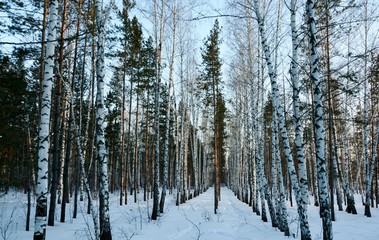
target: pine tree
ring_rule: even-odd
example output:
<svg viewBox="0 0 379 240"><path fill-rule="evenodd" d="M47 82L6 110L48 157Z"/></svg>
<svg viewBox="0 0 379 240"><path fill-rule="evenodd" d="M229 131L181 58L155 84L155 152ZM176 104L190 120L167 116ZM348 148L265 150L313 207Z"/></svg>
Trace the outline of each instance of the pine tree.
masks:
<svg viewBox="0 0 379 240"><path fill-rule="evenodd" d="M33 159L31 153L25 156L26 148L30 147L29 143L24 140L28 138L29 129L34 126L28 126L32 120L28 118L33 116L29 113L28 92L27 71L24 66L25 60L28 55L29 50L22 48L16 48L10 56L6 56L0 57L0 123L1 121L0 130L0 189L5 192L8 192L9 188L14 188L28 187L28 181L30 162L25 159Z"/></svg>
<svg viewBox="0 0 379 240"><path fill-rule="evenodd" d="M124 204L123 203L123 198L125 194L125 205L127 202L128 172L128 157L127 159L128 154L125 150L126 138L126 92L127 61L128 55L129 35L130 27L129 10L134 7L135 4L134 1L127 0L123 0L123 6L122 11L119 12L118 16L123 24L117 28L121 33L120 42L124 49L119 54L121 64L122 86L122 95L121 118L121 155L120 162L121 160L120 175L120 205Z"/></svg>
<svg viewBox="0 0 379 240"><path fill-rule="evenodd" d="M202 73L200 79L199 87L203 93L203 104L207 107L211 106L213 110L213 126L214 136L213 140L214 170L214 213L217 214L218 202L220 199L220 190L221 174L223 153L222 146L224 115L225 110L223 107L223 97L221 92L222 88L221 73L220 44L221 44L220 34L221 30L218 20L216 19L213 27L209 35L204 44L204 48L202 50Z"/></svg>

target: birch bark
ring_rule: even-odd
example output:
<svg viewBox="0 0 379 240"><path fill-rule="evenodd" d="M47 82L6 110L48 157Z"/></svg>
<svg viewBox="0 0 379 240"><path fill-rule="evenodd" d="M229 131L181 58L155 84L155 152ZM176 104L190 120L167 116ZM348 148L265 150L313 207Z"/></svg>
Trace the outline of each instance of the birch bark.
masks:
<svg viewBox="0 0 379 240"><path fill-rule="evenodd" d="M329 203L327 173L325 155L325 132L323 116L322 97L322 91L320 77L320 73L318 68L319 58L317 54L316 29L315 16L315 6L313 0L307 0L306 7L307 11L309 36L311 57L311 68L310 77L313 84L314 97L315 113L314 112L315 117L314 122L316 130L316 151L318 180L319 188L320 210L323 226L323 240L333 240L331 215Z"/></svg>
<svg viewBox="0 0 379 240"><path fill-rule="evenodd" d="M294 165L293 158L291 152L287 130L285 124L283 107L281 106L279 96L279 90L277 82L277 77L275 72L273 66L271 59L271 52L267 41L266 34L264 27L264 21L261 16L258 6L258 1L254 0L254 7L259 27L260 37L261 35L261 41L268 70L268 72L271 82L272 95L273 99L273 104L277 113L282 140L284 147L284 151L291 180L292 186L294 190L296 199L298 206L298 212L300 220L301 228L301 234L302 239L311 239L311 236L307 216L306 208L303 207L307 202L304 203L304 200L300 191L298 179Z"/></svg>
<svg viewBox="0 0 379 240"><path fill-rule="evenodd" d="M168 183L168 173L169 141L170 133L169 135L170 124L171 108L171 104L173 92L172 87L173 89L174 71L175 58L176 40L176 31L177 23L176 0L174 0L173 5L173 32L172 49L171 54L169 74L168 99L168 103L166 115L165 137L164 148L163 170L163 174L162 191L160 202L160 213L164 213L164 208L166 192L167 187Z"/></svg>
<svg viewBox="0 0 379 240"><path fill-rule="evenodd" d="M110 223L109 208L108 174L108 159L105 142L105 121L106 111L104 103L104 88L105 84L104 80L105 74L105 54L104 50L105 34L105 19L103 15L103 0L95 0L96 14L96 23L97 37L96 48L97 52L96 57L97 92L96 107L96 136L97 156L99 167L99 183L100 181L99 190L99 197L100 203L99 207L100 225L100 240L110 240L112 239Z"/></svg>
<svg viewBox="0 0 379 240"><path fill-rule="evenodd" d="M47 204L48 180L48 159L50 140L49 132L50 126L51 102L52 83L54 76L55 43L57 30L58 0L50 0L48 27L46 50L44 60L44 68L43 91L41 101L40 121L38 139L38 169L36 210L35 217L34 240L44 240L46 237Z"/></svg>
<svg viewBox="0 0 379 240"><path fill-rule="evenodd" d="M158 4L156 0L154 2L154 22L156 27L155 31L156 53L156 71L155 94L155 126L156 134L155 138L154 171L154 188L153 203L152 220L157 220L160 211L159 210L159 160L160 156L159 149L160 138L159 129L159 122L160 116L159 112L160 104L159 98L160 98L161 69L162 60L161 55L163 39L164 27L164 13L165 1L161 0L160 8L161 6L160 19L158 23ZM159 23L159 28L157 27Z"/></svg>

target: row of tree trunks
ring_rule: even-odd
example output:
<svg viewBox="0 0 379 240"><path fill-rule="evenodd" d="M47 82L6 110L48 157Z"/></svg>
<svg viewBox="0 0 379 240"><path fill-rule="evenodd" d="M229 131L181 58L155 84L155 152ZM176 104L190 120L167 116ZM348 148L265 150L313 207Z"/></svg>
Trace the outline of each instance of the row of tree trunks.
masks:
<svg viewBox="0 0 379 240"><path fill-rule="evenodd" d="M223 167L224 155L224 102L217 73L211 73L207 76L209 96L207 100L213 111L204 116L196 109L201 91L183 66L189 63L184 54L188 49L183 47L180 54L182 98L178 108L173 92L176 43L176 0L173 4L173 37L168 86L168 90L161 84L163 35L167 5L164 0L154 2L156 27L154 123L150 125L150 86L143 90L145 94L139 94L145 80L140 76L141 66L131 75L130 83L129 116L127 121L127 79L129 68L126 63L120 71L122 76L121 145L121 152L114 146L107 151L104 125L106 113L104 90L104 14L101 1L96 1L96 14L91 15L97 24L92 33L92 53L92 73L88 96L88 120L82 134L82 102L79 106L79 117L75 119L72 102L62 103L61 98L71 90L70 99L74 99L77 69L80 27L78 20L76 30L73 69L66 74L71 82L70 90L64 90L65 78L63 60L65 55L64 44L66 11L68 0L63 2L63 19L59 39L58 65L53 106L46 98L51 92L51 84L46 76L43 82L44 90L41 100L41 118L39 156L38 204L36 218L37 240L45 230L43 211L47 210L44 190L48 189L47 175L41 175L46 166L47 158L44 144L48 143L47 148L52 147L53 157L49 225L54 225L55 203L61 203L61 222L65 221L66 205L75 184L75 205L74 216L76 216L79 185L85 185L89 200L88 209L94 214L92 201L96 198L99 185L100 201L100 221L98 237L111 240L108 187L112 191L120 190L120 205L127 202L127 192L130 187L135 203L143 183L145 201L149 200L149 193L153 194L153 221L163 212L167 189L177 188L177 205L207 188L213 180L214 186L214 211L217 215L221 183L225 178L241 200L251 205L254 211L267 221L265 205L267 200L273 227L278 226L285 234L289 234L284 196L286 189L292 205L292 190L294 190L300 221L302 239L311 239L307 216L308 192L308 177L313 179L309 184L315 197L315 205L320 201L324 227L324 239L332 239L330 218L333 219L333 196L337 192L337 202L341 210L342 200L339 190L343 187L348 203L348 211L356 212L349 183L352 177L346 169L349 162L347 152L340 160L333 109L330 62L327 62L328 84L329 136L329 180L325 171L325 136L319 71L316 44L313 2L309 0L306 5L310 36L311 78L313 84L314 112L314 135L316 150L311 142L308 156L304 148L300 103L300 89L297 51L299 44L296 22L297 1L291 1L290 9L291 15L292 50L290 75L293 89L293 114L296 156L291 154L291 144L287 133L285 110L280 101L276 70L278 53L276 49L274 64L265 33L264 20L261 16L258 1L254 1L254 8L258 21L260 37L257 54L255 55L252 23L247 20L249 40L247 70L241 78L250 82L238 87L241 95L237 97L239 116L235 142L238 150L233 149L226 175ZM367 86L365 85L363 138L364 146L364 175L361 165L355 176L355 184L365 185L365 215L370 216L370 198L373 199L373 176L375 169L379 126L372 128L372 163L369 162L369 135ZM271 96L274 107L271 126L271 141L264 143L269 135L265 124L264 75L267 70L261 59L265 59L271 83ZM203 53L204 62L208 61L205 55L216 56L219 30L217 20L206 45L212 51ZM54 134L53 142L50 147L49 135L43 134L50 122L43 118L50 114L52 106L54 115L51 121ZM164 105L162 88L168 92L168 106L165 118L165 132L161 134L163 118L160 113ZM203 117L211 126L199 132L198 117ZM277 127L281 132L281 142L287 163L282 163ZM77 119L79 123L77 137L79 141L76 145L71 143ZM47 64L54 55L46 55L45 73L53 68ZM175 130L170 130L170 115L175 115ZM85 63L83 63L81 80L84 87ZM52 20L49 20L48 34L53 34ZM204 64L214 67L219 63L210 61ZM46 52L55 46L47 41ZM97 88L96 108L94 102L95 83ZM51 0L49 15L55 11L51 6L56 4ZM71 54L66 58L70 67L72 62ZM85 177L84 167L88 167L89 176ZM85 34L85 49L90 38ZM308 171L317 165L317 173ZM174 142L173 149L169 148L170 139ZM97 150L93 149L95 133ZM85 140L80 140L80 135L88 135ZM256 69L258 73L258 85L254 73ZM73 168L76 176L69 178ZM117 124L119 120L112 120L109 124ZM271 159L266 165L267 155L271 155ZM258 68L253 62L257 56ZM130 58L125 52L124 61ZM80 160L70 161L81 155ZM325 186L329 181L330 192ZM327 49L327 61L331 58ZM285 165L289 172L281 170ZM92 158L97 153L97 162ZM341 159L345 168L342 172ZM80 100L84 98L82 89ZM312 158L315 149L316 159ZM160 153L163 145L163 157ZM306 156L310 161L306 165ZM149 133L154 128L155 134ZM137 31L140 25L136 22ZM244 87L250 84L250 89ZM81 152L82 145L85 150ZM110 182L108 186L108 173Z"/></svg>

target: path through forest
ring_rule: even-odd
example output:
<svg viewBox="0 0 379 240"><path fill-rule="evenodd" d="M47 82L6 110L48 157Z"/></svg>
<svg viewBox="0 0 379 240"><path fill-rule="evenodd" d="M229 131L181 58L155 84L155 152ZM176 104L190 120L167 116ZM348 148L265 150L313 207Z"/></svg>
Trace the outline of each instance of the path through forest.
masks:
<svg viewBox="0 0 379 240"><path fill-rule="evenodd" d="M221 188L221 200L219 203L219 212L217 215L213 214L213 187L196 198L188 201L179 207L175 206L173 200L168 203L168 211L159 219L157 223L146 225L144 230L132 239L163 239L172 240L176 239L180 240L203 239L209 240L214 239L221 240L242 239L285 239L282 233L272 228L270 223L265 223L260 220L260 216L257 216L247 204L243 203L236 198L232 191L225 187Z"/></svg>
<svg viewBox="0 0 379 240"><path fill-rule="evenodd" d="M130 196L128 205L118 205L119 198L118 194L111 194L110 208L113 239L128 240L144 240L148 239L161 240L248 240L277 240L294 239L285 237L280 231L271 227L270 218L268 223L263 223L247 204L240 202L228 188L224 187L221 190L221 198L218 215L213 214L213 188L179 206L176 206L173 193L167 196L165 213L155 221L149 221L153 204L151 199L147 202L143 201L142 191L135 204ZM333 222L334 240L373 240L379 239L378 221L379 217L379 209L372 207L372 217L368 218L363 215L364 211L360 196L356 194L355 198L358 215L347 214L343 211L336 211L337 222ZM13 192L0 197L0 233L7 235L6 239L32 239L33 231L25 232L26 195L18 192ZM93 232L92 220L90 215L86 214L86 201L79 203L79 212L77 220L72 218L73 203L68 204L66 212L69 219L64 223L57 221L54 227L47 226L46 240L60 240L73 239L78 240L91 239L89 232ZM314 240L322 239L322 224L318 214L319 209L310 204L308 209L310 229ZM291 235L299 237L299 227L296 210L296 206L290 207L287 201L288 213ZM55 211L60 212L60 204ZM30 220L34 223L34 217Z"/></svg>

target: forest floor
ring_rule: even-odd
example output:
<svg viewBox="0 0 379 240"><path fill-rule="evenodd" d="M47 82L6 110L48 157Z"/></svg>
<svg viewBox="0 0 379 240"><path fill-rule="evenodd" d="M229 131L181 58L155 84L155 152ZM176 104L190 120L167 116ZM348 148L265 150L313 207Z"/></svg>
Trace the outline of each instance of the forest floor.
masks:
<svg viewBox="0 0 379 240"><path fill-rule="evenodd" d="M279 231L271 227L270 221L266 223L262 222L260 216L256 215L248 205L239 201L229 189L224 186L221 190L221 200L219 204L219 210L217 216L213 212L213 188L193 199L189 200L184 204L176 207L173 195L167 195L165 213L156 221L150 221L149 218L152 207L152 200L145 202L141 198L134 204L132 196L128 196L129 205L119 206L119 199L118 195L112 195L110 211L113 239L126 239L141 240L145 239L164 240L230 240L237 239L264 240L289 239ZM336 211L337 222L333 222L333 232L335 240L360 240L379 239L379 209L372 208L372 217L368 218L363 215L364 209L361 203L361 196L356 194L356 204L358 215L352 215L342 211ZM13 192L0 197L0 239L32 239L33 235L34 215L34 207L32 210L31 231L25 232L26 206L26 196L18 192ZM54 227L47 227L47 240L91 239L93 230L91 216L86 214L86 206L82 201L79 205L78 215L77 219L72 219L73 204L69 204L67 208L67 218L65 223L60 223L58 217ZM309 205L308 212L310 226L313 240L322 239L322 224L318 214L318 208ZM290 224L291 238L300 239L300 230L295 207L288 206L288 219ZM56 216L60 215L60 205L58 205Z"/></svg>

